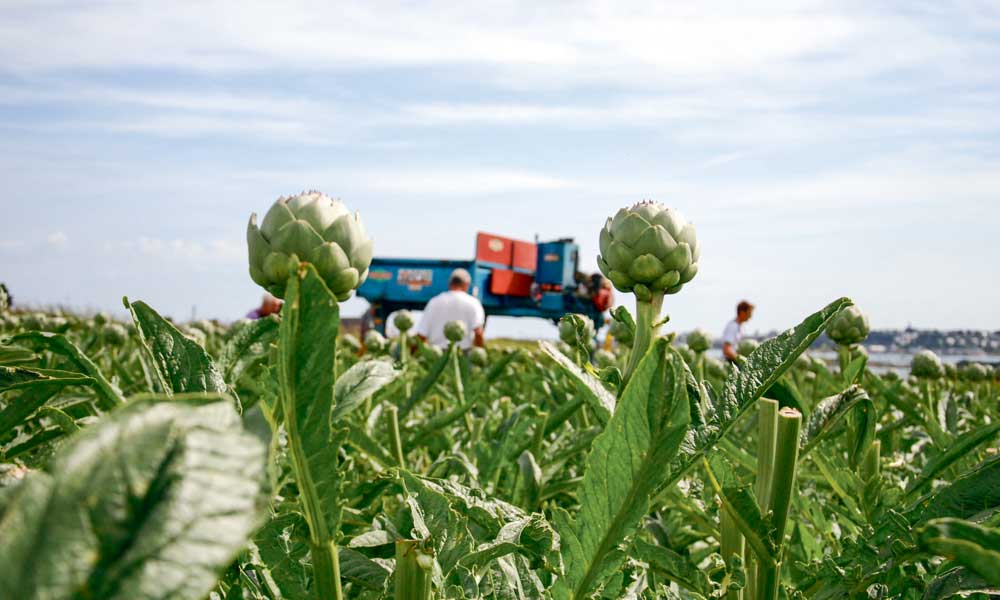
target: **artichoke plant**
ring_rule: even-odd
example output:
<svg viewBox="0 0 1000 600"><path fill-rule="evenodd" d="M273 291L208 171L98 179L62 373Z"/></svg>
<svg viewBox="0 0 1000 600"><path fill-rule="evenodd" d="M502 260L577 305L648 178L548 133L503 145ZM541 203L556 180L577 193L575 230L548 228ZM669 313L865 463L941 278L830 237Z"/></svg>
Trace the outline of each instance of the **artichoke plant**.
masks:
<svg viewBox="0 0 1000 600"><path fill-rule="evenodd" d="M488 366L488 356L487 351L483 348L475 347L470 350L468 356L470 363L481 368Z"/></svg>
<svg viewBox="0 0 1000 600"><path fill-rule="evenodd" d="M124 326L118 323L112 322L108 322L101 331L103 341L108 345L114 347L118 347L124 345L128 338L128 332Z"/></svg>
<svg viewBox="0 0 1000 600"><path fill-rule="evenodd" d="M594 354L593 358L595 363L598 368L607 368L616 366L617 362L616 356L611 352L603 349L599 349Z"/></svg>
<svg viewBox="0 0 1000 600"><path fill-rule="evenodd" d="M921 379L939 379L944 376L945 370L941 360L935 353L930 350L921 350L915 354L911 360L911 375Z"/></svg>
<svg viewBox="0 0 1000 600"><path fill-rule="evenodd" d="M344 301L350 298L356 288L365 281L373 254L373 242L367 235L359 214L351 215L341 200L335 200L317 191L310 191L290 198L280 197L268 211L258 228L256 214L251 215L247 230L250 275L252 279L276 297L283 299L287 280L296 264L291 260L293 254L300 261L312 263L338 301Z"/></svg>
<svg viewBox="0 0 1000 600"><path fill-rule="evenodd" d="M464 322L455 320L446 323L444 327L444 335L451 343L459 343L464 340L467 334L467 328Z"/></svg>
<svg viewBox="0 0 1000 600"><path fill-rule="evenodd" d="M680 213L657 202L645 200L631 207L619 210L614 217L608 219L600 232L598 264L601 271L619 291L634 294L637 302L635 340L623 378L626 383L658 333L660 313L664 295L676 293L697 274L700 251L694 226L686 221Z"/></svg>
<svg viewBox="0 0 1000 600"><path fill-rule="evenodd" d="M628 326L627 324L617 320L612 320L609 326L609 332L613 339L626 347L631 347L634 340L634 328Z"/></svg>
<svg viewBox="0 0 1000 600"><path fill-rule="evenodd" d="M857 306L851 305L841 310L831 321L827 329L827 333L830 339L840 346L853 346L861 343L866 339L870 331L868 319Z"/></svg>
<svg viewBox="0 0 1000 600"><path fill-rule="evenodd" d="M695 329L688 334L686 340L688 346L696 353L700 354L708 350L712 344L712 338L708 333L700 329Z"/></svg>
<svg viewBox="0 0 1000 600"><path fill-rule="evenodd" d="M415 319L413 313L407 310L400 310L395 313L393 319L393 323L400 332L405 334L415 325Z"/></svg>
<svg viewBox="0 0 1000 600"><path fill-rule="evenodd" d="M981 382L990 378L992 374L990 370L982 364L978 363L969 363L960 369L960 374L965 381L976 382Z"/></svg>
<svg viewBox="0 0 1000 600"><path fill-rule="evenodd" d="M596 334L593 322L590 318L584 315L574 313L565 315L559 320L558 329L560 340L569 345L575 347L585 347L589 349L592 346L593 340Z"/></svg>
<svg viewBox="0 0 1000 600"><path fill-rule="evenodd" d="M387 348L387 340L381 333L373 329L367 331L364 336L364 345L367 351L373 353L381 353Z"/></svg>
<svg viewBox="0 0 1000 600"><path fill-rule="evenodd" d="M737 353L741 356L748 356L759 347L759 343L756 340L747 338L740 341L737 347Z"/></svg>

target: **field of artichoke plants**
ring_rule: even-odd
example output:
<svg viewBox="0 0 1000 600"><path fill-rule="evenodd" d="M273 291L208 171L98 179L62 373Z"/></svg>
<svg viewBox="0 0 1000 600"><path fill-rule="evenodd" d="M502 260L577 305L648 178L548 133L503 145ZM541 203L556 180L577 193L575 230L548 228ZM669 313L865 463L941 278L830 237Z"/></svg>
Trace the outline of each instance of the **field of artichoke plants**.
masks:
<svg viewBox="0 0 1000 600"><path fill-rule="evenodd" d="M574 314L562 319L559 344L540 342L535 349L439 350L410 335L412 315L397 314L398 338L340 336L339 305L365 277L373 246L360 220L337 201L314 192L279 201L247 230L252 279L286 301L280 315L223 326L209 322L173 324L141 300L124 300L132 321L0 310L0 597L14 599L143 599L538 598L915 599L1000 595L1000 458L994 441L1000 429L997 374L981 366L948 373L934 354L920 353L908 378L873 375L859 346L868 322L849 299L837 299L725 366L708 357L709 336L692 334L683 345L668 329L669 297L696 278L699 252L695 229L674 211L649 201L617 212L599 230L602 270L629 302L613 311L614 351L596 350L592 323ZM824 330L841 346L839 365L829 367L805 352Z"/></svg>

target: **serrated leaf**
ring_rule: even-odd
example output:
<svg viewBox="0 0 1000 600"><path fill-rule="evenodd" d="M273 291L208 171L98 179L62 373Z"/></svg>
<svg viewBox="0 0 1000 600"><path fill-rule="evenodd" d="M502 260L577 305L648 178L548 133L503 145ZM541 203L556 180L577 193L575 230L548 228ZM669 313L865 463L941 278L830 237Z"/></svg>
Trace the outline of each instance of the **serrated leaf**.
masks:
<svg viewBox="0 0 1000 600"><path fill-rule="evenodd" d="M616 411L605 429L594 441L578 493L581 507L574 520L561 510L554 511L556 529L562 542L565 577L557 581L552 594L557 598L584 599L597 591L625 560L624 547L648 511L650 496L671 474L667 467L678 448L689 425L690 413L681 356L662 338L657 340L640 363L624 391Z"/></svg>
<svg viewBox="0 0 1000 600"><path fill-rule="evenodd" d="M989 425L966 432L958 438L943 452L936 455L924 465L920 475L908 484L906 491L907 495L911 495L933 480L941 472L976 449L980 445L993 439L1000 430L1000 422Z"/></svg>
<svg viewBox="0 0 1000 600"><path fill-rule="evenodd" d="M668 548L648 543L640 539L634 544L635 557L649 564L651 569L664 575L668 580L676 583L689 591L705 595L711 593L711 583L705 572L692 563L686 558Z"/></svg>
<svg viewBox="0 0 1000 600"><path fill-rule="evenodd" d="M908 510L908 518L913 522L945 517L968 518L981 512L1000 506L1000 456L993 456L964 474L948 485L940 488L915 502Z"/></svg>
<svg viewBox="0 0 1000 600"><path fill-rule="evenodd" d="M993 586L1000 586L1000 529L988 528L960 519L945 518L930 521L918 531L920 547L925 551L947 557L980 576Z"/></svg>
<svg viewBox="0 0 1000 600"><path fill-rule="evenodd" d="M97 403L102 410L109 410L125 402L119 389L105 378L96 364L83 354L78 347L61 334L32 331L14 335L9 341L14 344L23 344L35 350L48 350L64 357L83 374L93 379L95 388L98 393Z"/></svg>
<svg viewBox="0 0 1000 600"><path fill-rule="evenodd" d="M845 391L821 400L813 410L801 435L802 442L802 456L806 455L833 431L835 426L854 410L860 435L856 436L848 452L854 467L863 453L871 444L875 436L875 427L877 418L874 404L865 390L854 384Z"/></svg>
<svg viewBox="0 0 1000 600"><path fill-rule="evenodd" d="M546 355L567 375L577 391L592 410L597 419L605 426L615 411L616 399L613 393L608 390L600 380L583 370L550 343L545 341L540 341L539 346Z"/></svg>
<svg viewBox="0 0 1000 600"><path fill-rule="evenodd" d="M232 384L237 381L245 370L257 362L267 357L268 348L277 338L279 327L279 320L274 314L246 324L227 339L219 356L218 364L225 381Z"/></svg>
<svg viewBox="0 0 1000 600"><path fill-rule="evenodd" d="M380 360L371 360L357 363L339 376L334 386L335 405L332 416L333 421L337 422L341 420L353 410L399 376L401 372L393 367L388 361Z"/></svg>

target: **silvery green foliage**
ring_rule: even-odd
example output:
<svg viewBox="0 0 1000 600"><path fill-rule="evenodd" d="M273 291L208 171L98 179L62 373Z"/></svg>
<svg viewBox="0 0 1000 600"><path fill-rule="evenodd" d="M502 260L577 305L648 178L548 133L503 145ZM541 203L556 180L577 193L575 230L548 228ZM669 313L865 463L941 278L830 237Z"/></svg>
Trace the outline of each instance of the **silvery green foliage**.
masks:
<svg viewBox="0 0 1000 600"><path fill-rule="evenodd" d="M911 363L911 374L915 377L926 379L938 379L944 376L945 372L942 362L938 356L933 352L929 350L922 350L913 356Z"/></svg>
<svg viewBox="0 0 1000 600"><path fill-rule="evenodd" d="M466 337L467 331L465 323L461 321L454 320L446 323L444 327L444 335L450 342L457 343L462 341Z"/></svg>
<svg viewBox="0 0 1000 600"><path fill-rule="evenodd" d="M409 331L415 324L415 319L413 313L407 310L401 310L396 312L393 319L393 323L400 332L405 333Z"/></svg>
<svg viewBox="0 0 1000 600"><path fill-rule="evenodd" d="M281 197L273 204L258 229L256 214L251 215L247 230L250 275L252 279L276 297L283 298L288 277L294 264L290 259L293 254L301 261L313 264L328 287L341 302L350 298L356 288L366 279L373 254L373 243L367 234L359 214L352 215L340 200L335 200L317 191L309 191L290 198Z"/></svg>
<svg viewBox="0 0 1000 600"><path fill-rule="evenodd" d="M867 337L870 331L868 319L857 306L853 305L842 310L831 322L827 330L829 338L839 345L852 346L863 342Z"/></svg>
<svg viewBox="0 0 1000 600"><path fill-rule="evenodd" d="M565 315L559 321L558 329L560 340L572 347L589 348L593 345L593 340L596 334L593 322L590 318L584 315L574 313Z"/></svg>
<svg viewBox="0 0 1000 600"><path fill-rule="evenodd" d="M657 202L645 200L631 207L622 209L612 218L608 218L600 233L598 263L601 271L620 292L635 293L639 300L646 301L655 293L675 294L696 275L700 253L694 226L688 223L680 213Z"/></svg>
<svg viewBox="0 0 1000 600"><path fill-rule="evenodd" d="M705 331L700 329L695 329L688 334L686 340L687 344L694 352L699 353L707 351L712 346L712 336Z"/></svg>
<svg viewBox="0 0 1000 600"><path fill-rule="evenodd" d="M488 365L488 356L487 351L483 348L475 347L470 350L468 355L470 363L478 367L484 367Z"/></svg>
<svg viewBox="0 0 1000 600"><path fill-rule="evenodd" d="M737 353L742 356L748 356L759 347L759 342L753 339L742 339L737 346Z"/></svg>
<svg viewBox="0 0 1000 600"><path fill-rule="evenodd" d="M367 331L364 336L364 344L366 349L370 352L375 353L379 353L385 350L387 345L387 340L381 333L373 329Z"/></svg>

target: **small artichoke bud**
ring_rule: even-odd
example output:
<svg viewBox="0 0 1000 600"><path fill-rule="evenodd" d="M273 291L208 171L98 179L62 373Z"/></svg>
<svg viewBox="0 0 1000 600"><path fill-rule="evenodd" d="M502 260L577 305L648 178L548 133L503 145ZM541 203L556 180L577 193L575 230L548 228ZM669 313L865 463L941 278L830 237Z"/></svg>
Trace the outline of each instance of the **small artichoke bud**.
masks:
<svg viewBox="0 0 1000 600"><path fill-rule="evenodd" d="M688 334L686 340L688 346L695 352L700 354L708 350L712 344L712 338L708 333L700 329L695 329Z"/></svg>
<svg viewBox="0 0 1000 600"><path fill-rule="evenodd" d="M970 382L981 382L990 378L991 374L990 370L985 366L979 363L968 363L960 370L960 374L963 379Z"/></svg>
<svg viewBox="0 0 1000 600"><path fill-rule="evenodd" d="M97 326L102 326L109 323L111 320L106 312L97 312L93 317L93 324Z"/></svg>
<svg viewBox="0 0 1000 600"><path fill-rule="evenodd" d="M103 328L101 332L102 338L105 344L115 347L119 347L125 344L128 338L128 332L124 326L118 323L108 322Z"/></svg>
<svg viewBox="0 0 1000 600"><path fill-rule="evenodd" d="M361 347L361 343L355 335L348 333L346 333L341 336L340 341L343 346L351 353L357 353Z"/></svg>
<svg viewBox="0 0 1000 600"><path fill-rule="evenodd" d="M599 349L593 354L594 361L598 368L604 369L605 368L616 366L617 362L616 356L612 353L603 349Z"/></svg>
<svg viewBox="0 0 1000 600"><path fill-rule="evenodd" d="M827 329L827 336L838 345L849 346L859 344L866 339L870 331L868 319L857 306L852 305L841 310L831 321Z"/></svg>
<svg viewBox="0 0 1000 600"><path fill-rule="evenodd" d="M697 274L700 253L694 226L686 221L680 213L657 202L646 200L631 207L621 209L613 218L609 218L600 232L598 264L601 271L619 291L635 294L639 301L648 302L653 294L675 294Z"/></svg>
<svg viewBox="0 0 1000 600"><path fill-rule="evenodd" d="M915 354L911 360L911 375L917 378L934 380L939 379L946 373L941 360L935 353L930 350L921 350Z"/></svg>
<svg viewBox="0 0 1000 600"><path fill-rule="evenodd" d="M444 335L451 343L458 343L465 339L467 333L467 329L465 323L457 320L453 320L446 323L444 327Z"/></svg>
<svg viewBox="0 0 1000 600"><path fill-rule="evenodd" d="M566 314L559 321L558 328L560 340L570 346L575 348L579 347L590 348L596 335L594 325L590 318L584 315L578 314Z"/></svg>
<svg viewBox="0 0 1000 600"><path fill-rule="evenodd" d="M676 347L682 358L688 366L693 367L697 359L697 355L696 354L691 347L686 344L678 344Z"/></svg>
<svg viewBox="0 0 1000 600"><path fill-rule="evenodd" d="M759 347L759 342L753 339L748 338L740 341L737 347L737 353L740 355L745 357L748 356Z"/></svg>
<svg viewBox="0 0 1000 600"><path fill-rule="evenodd" d="M488 356L487 351L483 348L475 347L470 349L468 357L471 364L481 368L488 366Z"/></svg>
<svg viewBox="0 0 1000 600"><path fill-rule="evenodd" d="M958 377L958 373L957 369L954 364L948 363L944 363L944 374L946 378L951 379L955 379Z"/></svg>
<svg viewBox="0 0 1000 600"><path fill-rule="evenodd" d="M812 359L804 352L796 358L795 364L798 369L806 371L812 370Z"/></svg>
<svg viewBox="0 0 1000 600"><path fill-rule="evenodd" d="M359 214L351 215L343 203L316 191L312 191L289 198L279 198L268 211L258 228L256 214L251 215L247 231L250 275L252 279L276 297L283 298L288 277L294 268L293 255L300 261L312 263L331 291L341 302L350 298L354 290L365 281L373 254L373 242L367 235Z"/></svg>
<svg viewBox="0 0 1000 600"><path fill-rule="evenodd" d="M413 313L407 310L401 310L395 313L393 320L394 325L400 332L405 333L409 331L415 324Z"/></svg>
<svg viewBox="0 0 1000 600"><path fill-rule="evenodd" d="M387 340L381 333L373 329L367 331L364 336L364 343L366 350L372 353L380 353L384 351L387 345Z"/></svg>
<svg viewBox="0 0 1000 600"><path fill-rule="evenodd" d="M612 320L609 326L609 332L614 339L626 347L631 347L634 340L634 324L631 328L627 324L617 320Z"/></svg>
<svg viewBox="0 0 1000 600"><path fill-rule="evenodd" d="M706 374L714 378L724 379L727 375L726 366L718 360L708 356L705 357L705 370Z"/></svg>

